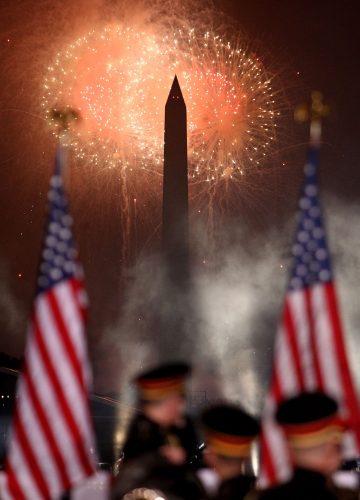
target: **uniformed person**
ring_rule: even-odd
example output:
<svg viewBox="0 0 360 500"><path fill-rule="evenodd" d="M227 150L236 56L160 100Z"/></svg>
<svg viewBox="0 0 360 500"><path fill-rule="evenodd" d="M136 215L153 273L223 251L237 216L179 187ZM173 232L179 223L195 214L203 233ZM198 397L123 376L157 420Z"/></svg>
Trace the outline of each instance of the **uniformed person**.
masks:
<svg viewBox="0 0 360 500"><path fill-rule="evenodd" d="M242 500L247 493L254 487L255 477L251 472L250 457L252 445L259 433L260 428L257 420L238 407L230 404L219 404L208 409L202 414L202 421L206 444L204 459L207 463L216 473L220 481L215 500Z"/></svg>
<svg viewBox="0 0 360 500"><path fill-rule="evenodd" d="M276 420L282 428L287 441L294 468L293 478L286 483L263 492L257 497L263 500L281 500L285 499L302 500L333 500L341 498L358 499L358 492L336 488L331 480L332 474L339 469L342 460L341 443L346 426L338 413L338 406L335 400L320 392L307 392L287 400L280 404L276 414Z"/></svg>
<svg viewBox="0 0 360 500"><path fill-rule="evenodd" d="M196 466L194 457L198 454L199 442L195 428L189 417L185 415L185 383L190 371L190 365L178 362L165 364L156 367L139 375L134 381L138 390L139 406L140 411L136 414L129 428L128 434L123 448L123 460L114 489L114 498L121 498L126 493L136 488L143 487L162 490L169 499L173 498L191 500L197 500L204 497L204 492L194 472Z"/></svg>

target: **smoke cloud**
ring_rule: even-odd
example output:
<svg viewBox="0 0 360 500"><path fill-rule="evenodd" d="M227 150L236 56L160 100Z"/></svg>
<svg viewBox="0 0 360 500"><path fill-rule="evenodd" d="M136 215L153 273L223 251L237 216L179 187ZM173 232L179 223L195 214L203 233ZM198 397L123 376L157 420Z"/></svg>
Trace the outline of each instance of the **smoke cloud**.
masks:
<svg viewBox="0 0 360 500"><path fill-rule="evenodd" d="M194 269L193 294L195 298L196 320L185 337L177 338L176 332L169 332L182 355L194 364L194 374L190 389L190 403L195 409L223 397L238 402L254 413L260 413L269 380L271 366L273 341L283 302L290 262L289 254L296 221L292 216L280 230L271 230L251 238L243 228L224 230L221 247L211 264L198 262ZM132 376L138 371L154 365L157 361L158 350L156 333L149 330L149 319L154 308L161 308L159 293L162 277L155 270L161 268L157 257L143 257L135 269L123 308L119 314L118 322L105 333L103 340L117 361L117 376L111 379L116 380L121 391L129 391ZM333 259L333 265L349 358L356 385L360 388L360 373L357 362L360 352L358 329L360 324L360 314L357 290L360 282L360 255L357 251L360 241L360 231L356 225L360 212L360 205L349 204L331 195L325 195L324 201L329 243ZM101 376L98 372L98 383L104 388L109 382L104 370ZM202 252L201 242L197 241L198 255ZM168 354L172 360L177 353L173 351Z"/></svg>
<svg viewBox="0 0 360 500"><path fill-rule="evenodd" d="M359 330L360 326L360 315L359 300L360 278L360 231L358 223L360 216L360 204L344 201L334 195L326 195L324 199L324 207L329 237L329 241L333 262L333 269L337 286L337 292L343 324L349 360L357 388L360 390L360 372L359 368L360 342Z"/></svg>

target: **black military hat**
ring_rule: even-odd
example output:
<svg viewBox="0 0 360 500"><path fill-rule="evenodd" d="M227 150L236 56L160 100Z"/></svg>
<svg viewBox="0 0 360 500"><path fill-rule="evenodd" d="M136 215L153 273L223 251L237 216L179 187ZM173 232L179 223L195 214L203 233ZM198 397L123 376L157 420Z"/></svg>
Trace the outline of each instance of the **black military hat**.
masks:
<svg viewBox="0 0 360 500"><path fill-rule="evenodd" d="M219 455L236 458L248 456L250 454L251 444L259 433L260 426L257 420L238 407L234 405L223 403L214 406L204 411L201 418L207 442L207 446Z"/></svg>
<svg viewBox="0 0 360 500"><path fill-rule="evenodd" d="M338 404L333 398L321 392L305 392L283 401L279 406L276 415L276 419L282 427L289 442L293 447L303 448L315 446L326 442L333 441L339 442L345 429L345 422L339 417L338 410Z"/></svg>
<svg viewBox="0 0 360 500"><path fill-rule="evenodd" d="M190 365L184 362L171 362L159 365L140 374L134 379L134 381L138 389L140 398L147 401L152 401L164 399L169 395L175 393L183 393L185 388L185 378L189 375L191 370Z"/></svg>

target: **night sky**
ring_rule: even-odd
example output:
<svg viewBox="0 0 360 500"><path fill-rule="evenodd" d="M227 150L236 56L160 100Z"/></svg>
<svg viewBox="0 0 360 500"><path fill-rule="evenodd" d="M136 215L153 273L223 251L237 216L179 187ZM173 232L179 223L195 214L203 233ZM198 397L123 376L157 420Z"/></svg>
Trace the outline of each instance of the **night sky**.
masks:
<svg viewBox="0 0 360 500"><path fill-rule="evenodd" d="M324 126L321 166L321 180L334 247L336 272L343 280L342 302L346 305L352 345L359 349L356 332L360 324L356 283L360 284L360 263L357 246L360 241L358 222L360 192L359 147L359 37L355 2L326 0L292 2L277 0L226 0L214 2L231 21L234 30L245 34L253 50L278 77L281 117L273 174L253 177L254 195L243 198L234 192L230 209L223 214L214 245L216 258L207 255L204 231L205 222L192 217L194 259L198 267L208 260L198 274L198 286L208 289L215 285L202 301L205 314L213 299L219 307L218 314L212 320L210 331L218 332L219 340L211 343L211 356L205 352L203 343L206 336L185 339L190 353L194 345L207 360L212 359L226 382L239 370L234 360L225 370L221 364L236 348L238 340L245 353L251 352L255 360L249 371L249 384L257 384L250 370L259 369L261 382L269 369L271 346L286 281L286 271L302 168L306 154L307 126L293 123L292 116L294 106L309 99L311 90L320 90L332 111ZM35 287L35 280L46 208L46 192L52 168L56 141L46 128L38 106L38 82L62 40L71 40L72 34L96 25L111 11L122 6L117 1L59 2L51 0L33 1L2 0L0 8L0 35L2 68L0 80L1 171L0 196L1 225L0 273L0 350L16 356L22 356L27 320ZM104 392L117 389L121 380L140 365L149 363L152 351L145 346L149 335L144 325L137 331L138 340L128 353L136 353L133 370L127 369L121 351L132 335L128 332L121 334L133 322L146 322L146 309L157 296L153 291L140 298L149 285L148 256L159 251L161 202L160 179L158 195L151 197L143 208L144 218L137 221L136 237L131 235L130 267L124 267L119 181L114 173L102 176L89 175L73 162L67 177L76 233L90 298L89 345L95 373L95 387ZM233 301L239 282L238 300ZM234 280L233 273L238 271L239 281Z"/></svg>
<svg viewBox="0 0 360 500"><path fill-rule="evenodd" d="M234 2L221 2L238 20L250 36L259 39L270 53L275 54L287 65L291 83L292 71L299 72L299 82L304 98L310 90L317 89L321 90L332 109L332 114L326 126L324 137L323 165L326 170L323 183L338 194L358 200L359 171L357 167L358 157L359 115L359 102L356 96L356 91L359 69L356 63L359 45L354 1L339 2L318 0L297 2L269 1L239 2L236 7Z"/></svg>

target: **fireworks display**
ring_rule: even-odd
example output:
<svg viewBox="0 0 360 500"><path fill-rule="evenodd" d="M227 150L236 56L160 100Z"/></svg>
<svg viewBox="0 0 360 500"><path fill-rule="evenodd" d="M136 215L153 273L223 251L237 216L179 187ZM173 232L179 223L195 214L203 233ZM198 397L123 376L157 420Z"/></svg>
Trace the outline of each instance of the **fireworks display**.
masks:
<svg viewBox="0 0 360 500"><path fill-rule="evenodd" d="M178 27L148 26L145 30L123 24L112 24L85 34L60 50L47 72L42 103L45 114L53 107L74 107L80 110L83 121L74 134L72 143L78 158L102 168L119 168L137 174L141 169L162 174L164 106L174 75L178 76L187 106L188 116L189 178L192 184L210 183L217 184L223 180L241 180L248 170L258 167L271 147L275 136L277 113L271 79L257 57L250 55L237 41L232 43L210 31L199 31L195 27L183 26Z"/></svg>
<svg viewBox="0 0 360 500"><path fill-rule="evenodd" d="M195 224L204 224L209 235L215 234L215 224L221 225L227 215L239 210L260 213L266 209L265 196L271 196L272 188L263 178L282 168L282 161L276 156L279 149L279 126L286 114L278 76L271 63L275 57L268 55L266 68L259 44L240 33L229 18L214 8L210 0L152 0L137 0L130 5L120 0L86 0L57 2L42 0L36 13L30 0L23 0L3 11L9 18L9 32L4 48L4 72L11 77L3 81L5 89L2 105L7 120L3 137L10 158L16 157L26 179L23 189L42 197L45 189L44 173L51 163L57 132L51 123L52 109L72 108L80 111L81 120L71 127L70 169L68 188L73 194L80 224L86 224L87 213L93 210L99 227L108 236L110 224L117 224L123 253L132 246L134 255L158 239L161 226L161 203L163 164L164 108L174 76L178 76L187 107L190 215ZM22 147L13 147L11 126L21 130ZM25 19L20 32L16 27L20 16Z"/></svg>
<svg viewBox="0 0 360 500"><path fill-rule="evenodd" d="M286 259L308 134L292 123L293 107L309 98L310 90L321 89L337 111L325 125L322 155L322 190L330 189L337 197L325 199L336 265L354 368L359 352L357 333L360 319L356 293L360 264L354 250L360 237L356 230L358 192L356 143L357 131L354 122L354 73L356 20L350 9L339 9L335 3L314 2L304 7L303 3L200 0L6 0L0 1L2 74L0 100L2 125L1 144L2 253L0 258L2 351L22 356L29 306L32 300L47 203L46 197L57 141L48 122L52 108L78 108L83 119L72 127L72 148L65 177L91 305L89 338L96 370L96 385L108 389L127 379L121 370L131 363L135 369L149 355L153 333L147 331L144 315L152 304L157 278L153 261L145 265L142 257L160 246L164 107L175 72L187 104L190 196L190 227L196 266L201 327L199 338L192 332L188 344L189 355L202 353L205 367L215 361L216 384L222 377L227 396L253 401L259 396L252 377L259 374L259 388L266 386L270 344L285 283ZM226 9L226 14L214 9L214 4ZM214 233L214 245L208 242Z"/></svg>

